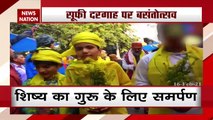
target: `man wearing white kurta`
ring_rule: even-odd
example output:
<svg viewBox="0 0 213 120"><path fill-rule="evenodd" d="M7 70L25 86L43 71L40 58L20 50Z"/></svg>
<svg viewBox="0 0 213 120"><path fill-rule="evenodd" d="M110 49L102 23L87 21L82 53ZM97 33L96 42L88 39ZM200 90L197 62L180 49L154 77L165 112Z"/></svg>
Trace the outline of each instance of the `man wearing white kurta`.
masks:
<svg viewBox="0 0 213 120"><path fill-rule="evenodd" d="M164 60L164 58L159 58L159 56L165 57L166 56L161 55L165 53L165 51L169 53L165 59L170 63L170 65L174 65L178 63L181 60L190 52L194 54L198 54L195 52L191 52L192 51L200 51L200 48L192 47L191 46L187 47L181 43L177 43L181 41L183 36L182 37L181 29L174 31L169 30L165 30L172 26L171 24L169 25L165 25L160 24L162 25L158 25L158 33L162 34L164 35L159 35L158 36L163 36L159 38L162 42L162 43L164 47L153 53L151 53L142 57L142 58L139 62L137 67L136 68L136 74L135 78L137 86L147 86L164 85L168 85L166 84L158 82L160 81L160 77L158 77L154 78L154 76L161 76L155 74L161 74L162 76L161 69L163 69L159 64L163 62L157 62ZM199 108L192 108L188 110L184 110L184 112L181 112L174 109L166 108L150 108L153 110L149 110L149 114L197 114L201 113L201 109ZM199 56L200 63L196 63L196 65L201 66L200 64L202 64L202 60L201 56L197 55ZM192 72L187 75L192 76L194 76L194 73L198 73L196 72ZM188 60L186 65L184 66L187 67L190 65L190 61ZM153 78L152 77L149 73L153 71L157 71L158 72L153 72ZM153 63L154 60L154 62L153 66L150 66L151 62ZM167 68L169 64L165 64ZM172 32L177 32L174 34L170 32ZM171 38L176 38L172 40L171 42ZM164 41L161 40L164 37ZM171 29L175 29L177 28L173 28ZM202 71L202 69L199 70ZM152 80L149 79L151 78ZM165 82L165 77L164 80Z"/></svg>

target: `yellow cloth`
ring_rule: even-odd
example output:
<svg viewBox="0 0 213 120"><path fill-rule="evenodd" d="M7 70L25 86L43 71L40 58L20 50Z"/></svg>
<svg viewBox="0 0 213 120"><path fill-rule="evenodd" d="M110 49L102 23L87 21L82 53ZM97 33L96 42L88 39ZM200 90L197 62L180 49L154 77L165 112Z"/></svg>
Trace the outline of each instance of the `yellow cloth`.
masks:
<svg viewBox="0 0 213 120"><path fill-rule="evenodd" d="M55 51L50 48L46 47L47 48L38 48L36 52L33 53L31 60L40 61L46 61L55 62L61 64L62 64L62 57L60 53L59 55L59 53Z"/></svg>
<svg viewBox="0 0 213 120"><path fill-rule="evenodd" d="M136 86L136 79L135 78L136 74L134 70L133 73L133 74L131 79L134 86L135 84ZM147 54L142 50L140 55L140 59L145 55ZM136 65L137 67L137 62L134 56L133 58L135 67ZM127 74L129 70L127 70L126 72ZM139 62L139 61L138 60L138 62Z"/></svg>
<svg viewBox="0 0 213 120"><path fill-rule="evenodd" d="M151 60L148 66L148 77L149 83L153 86L164 86L168 85L167 81L165 80L166 74L168 69L167 68L171 66L170 60L169 59L170 53L163 50L163 45L155 54ZM189 57L189 62L191 65L194 61L195 62L192 66L192 71L197 82L201 82L202 84L202 58L203 56L202 49L194 46L186 46L187 53ZM149 114L171 114L173 110L168 108L149 108Z"/></svg>
<svg viewBox="0 0 213 120"><path fill-rule="evenodd" d="M27 85L32 86L46 86L44 79L40 74L38 74L34 76L27 84ZM58 80L58 86L70 85L70 82L67 81L65 76L62 74L61 74L58 72L56 76L57 76Z"/></svg>
<svg viewBox="0 0 213 120"><path fill-rule="evenodd" d="M104 59L107 61L111 61L109 57L108 56Z"/></svg>
<svg viewBox="0 0 213 120"><path fill-rule="evenodd" d="M67 65L68 64L68 60L67 57L63 57L62 60L63 64Z"/></svg>
<svg viewBox="0 0 213 120"><path fill-rule="evenodd" d="M61 54L63 56L61 57L66 57L75 55L76 53L75 54L75 50L72 45L71 48L65 51Z"/></svg>
<svg viewBox="0 0 213 120"><path fill-rule="evenodd" d="M132 85L131 81L127 75L120 66L119 64L113 61L106 61L100 58L96 61L93 61L94 63L94 67L102 67L101 68L101 70L104 70L106 81L106 86L119 86ZM90 67L93 66L93 63L90 64L92 65L84 64L84 63L80 61L76 63L74 61L67 67L66 74L67 80L71 81L72 85L79 86L90 86L94 85L93 82L90 77ZM127 114L127 112L126 108L110 108L110 110L102 114ZM88 108L80 108L80 114L89 114L88 112ZM96 62L97 64L97 66L95 64Z"/></svg>
<svg viewBox="0 0 213 120"><path fill-rule="evenodd" d="M39 74L38 74L32 78L27 84L27 86L46 86L46 84L43 77ZM67 81L65 76L59 73L56 74L58 75L56 75L58 79L58 86L63 86L70 85L70 82ZM59 108L59 114L69 114L71 111L69 108ZM30 108L31 110L36 108Z"/></svg>
<svg viewBox="0 0 213 120"><path fill-rule="evenodd" d="M105 47L105 43L103 39L102 39L97 35L93 33L89 32L82 32L77 34L72 38L72 42L71 43L73 46L79 43L86 42L84 43L89 43L99 46L101 48Z"/></svg>
<svg viewBox="0 0 213 120"><path fill-rule="evenodd" d="M96 45L100 48L104 48L106 45L105 41L102 39L97 35L93 33L89 32L83 32L76 34L72 39L72 41L70 45L71 46L70 49L69 49L62 53L62 56L65 57L73 55L76 55L74 45L78 44L79 43L85 42L86 43L90 43Z"/></svg>

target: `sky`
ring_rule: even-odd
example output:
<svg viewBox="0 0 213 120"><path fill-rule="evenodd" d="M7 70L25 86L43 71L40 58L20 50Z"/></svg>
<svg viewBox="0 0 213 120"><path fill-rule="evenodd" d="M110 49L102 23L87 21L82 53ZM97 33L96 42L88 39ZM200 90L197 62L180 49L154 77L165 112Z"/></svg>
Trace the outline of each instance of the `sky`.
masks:
<svg viewBox="0 0 213 120"><path fill-rule="evenodd" d="M155 23L131 23L131 26L134 31L134 35L138 36L139 38L140 36L140 40L138 41L143 41L143 38L147 37L148 38L155 40L153 41L158 41L157 34L157 30L156 28L157 24Z"/></svg>

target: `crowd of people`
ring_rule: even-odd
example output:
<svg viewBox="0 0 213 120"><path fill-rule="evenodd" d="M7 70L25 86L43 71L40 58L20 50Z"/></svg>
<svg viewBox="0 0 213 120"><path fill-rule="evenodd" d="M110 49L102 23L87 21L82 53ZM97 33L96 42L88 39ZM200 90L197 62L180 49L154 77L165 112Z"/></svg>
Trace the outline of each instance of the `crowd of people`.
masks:
<svg viewBox="0 0 213 120"><path fill-rule="evenodd" d="M173 86L178 82L198 82L202 83L202 48L194 45L190 45L185 42L186 33L184 32L182 24L158 24L157 27L158 37L161 42L158 49L154 52L148 52L142 49L143 47L142 42L133 42L129 51L125 53L121 59L115 54L107 54L104 50L106 44L104 40L94 33L88 32L82 32L77 34L72 38L72 42L70 44L70 49L61 54L54 50L54 39L49 35L41 35L36 38L37 45L37 49L25 57L22 54L14 52L11 48L10 53L10 77L11 85L14 86L133 86ZM99 107L93 108L12 108L10 113L41 114L128 114L127 108L123 107L119 108ZM186 113L189 111L193 111L195 113L199 113L200 109L192 110L195 108L149 108L144 110L146 114L163 114ZM178 69L178 67L183 67L183 69ZM134 109L138 110L140 109L136 108Z"/></svg>

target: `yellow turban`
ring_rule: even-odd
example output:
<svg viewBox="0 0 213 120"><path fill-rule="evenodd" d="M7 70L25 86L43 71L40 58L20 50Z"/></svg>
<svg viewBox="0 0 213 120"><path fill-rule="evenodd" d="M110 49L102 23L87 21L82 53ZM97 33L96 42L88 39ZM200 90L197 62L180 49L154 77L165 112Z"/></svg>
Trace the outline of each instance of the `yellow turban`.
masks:
<svg viewBox="0 0 213 120"><path fill-rule="evenodd" d="M86 43L90 43L96 45L100 48L106 47L104 46L106 45L104 40L102 39L97 35L93 33L89 32L83 32L76 34L72 39L71 46L72 47L63 53L62 54L63 58L64 57L72 55L75 55L75 50L74 45L76 45L76 44L85 42Z"/></svg>
<svg viewBox="0 0 213 120"><path fill-rule="evenodd" d="M33 53L31 60L40 61L48 61L57 63L62 64L62 58L61 54L60 54L57 52L51 49L46 47L47 48L39 48L38 47L37 52Z"/></svg>
<svg viewBox="0 0 213 120"><path fill-rule="evenodd" d="M72 45L71 48L65 51L61 54L63 56L61 57L66 57L74 55L76 55L75 50Z"/></svg>
<svg viewBox="0 0 213 120"><path fill-rule="evenodd" d="M73 46L79 43L86 42L84 43L89 43L99 46L101 48L105 47L105 43L103 39L102 39L97 35L93 33L89 32L82 32L77 34L72 38L72 42L71 43Z"/></svg>

